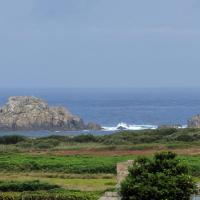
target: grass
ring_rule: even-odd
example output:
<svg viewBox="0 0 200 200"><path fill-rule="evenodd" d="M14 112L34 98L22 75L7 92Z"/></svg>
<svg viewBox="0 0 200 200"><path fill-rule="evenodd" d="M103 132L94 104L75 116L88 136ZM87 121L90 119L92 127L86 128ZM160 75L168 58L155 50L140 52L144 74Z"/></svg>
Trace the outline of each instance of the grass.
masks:
<svg viewBox="0 0 200 200"><path fill-rule="evenodd" d="M0 199L3 200L44 200L44 199L49 200L98 200L102 193L96 192L77 191L61 190L52 190L52 191L45 192L47 191L29 192L21 192L23 193L15 192L8 192L0 193Z"/></svg>
<svg viewBox="0 0 200 200"><path fill-rule="evenodd" d="M92 174L105 173L116 174L116 163L124 161L131 159L133 159L137 156L98 156L72 155L68 156L60 155L50 155L44 154L40 155L22 154L0 154L0 170L4 172L51 172L56 173L54 172L73 174ZM183 155L178 157L178 158L182 160L188 164L190 168L191 174L200 177L200 155L192 156L187 155Z"/></svg>
<svg viewBox="0 0 200 200"><path fill-rule="evenodd" d="M47 174L39 173L0 173L1 181L5 182L9 182L17 180L20 182L34 181L38 180L42 183L45 184L47 183L51 185L56 185L61 187L67 190L91 191L103 191L111 189L113 189L116 184L116 180L114 176L108 175L100 176L99 174L99 177L92 177L91 179L89 175L88 178L84 177L81 175L74 174L74 177L70 178L70 176L68 175L63 174L62 176L58 174L50 174L52 173Z"/></svg>
<svg viewBox="0 0 200 200"><path fill-rule="evenodd" d="M57 185L63 189L45 191L25 192L20 193L12 192L4 193L0 195L0 200L6 200L11 199L16 200L27 199L38 200L42 199L61 200L94 200L99 198L103 191L108 190L114 190L116 183L116 163L136 158L137 154L151 156L156 150L169 150L176 151L181 154L177 158L188 164L191 175L195 176L195 180L200 180L200 129L159 129L157 130L131 131L124 131L109 135L101 136L93 136L89 135L83 136L52 136L44 138L29 138L12 136L0 138L0 181L8 183L12 181L26 182L39 180L41 184Z"/></svg>
<svg viewBox="0 0 200 200"><path fill-rule="evenodd" d="M57 188L60 188L60 186L53 184L52 184L45 182L41 182L38 180L30 180L26 181L12 180L7 180L5 181L0 181L0 190L1 192L14 191L22 192L25 191L32 191L45 190L49 190Z"/></svg>
<svg viewBox="0 0 200 200"><path fill-rule="evenodd" d="M198 155L192 156L186 155L184 156L179 156L178 158L184 162L188 165L190 170L190 174L194 176L195 177L200 177L200 156Z"/></svg>
<svg viewBox="0 0 200 200"><path fill-rule="evenodd" d="M66 156L56 155L58 156L48 155L38 155L18 154L0 154L0 171L16 171L20 172L33 171L54 172L75 173L116 173L116 165L118 162L125 161L128 159L135 158L132 156L82 156L78 155Z"/></svg>
<svg viewBox="0 0 200 200"><path fill-rule="evenodd" d="M184 129L166 128L161 129L152 130L130 131L123 131L107 135L102 136L86 135L64 136L54 135L46 137L38 138L31 138L13 135L14 136L4 136L0 137L0 152L16 152L39 151L51 151L74 150L89 150L93 149L98 150L117 150L121 149L126 150L138 150L161 149L171 149L196 147L199 148L200 146L200 129Z"/></svg>

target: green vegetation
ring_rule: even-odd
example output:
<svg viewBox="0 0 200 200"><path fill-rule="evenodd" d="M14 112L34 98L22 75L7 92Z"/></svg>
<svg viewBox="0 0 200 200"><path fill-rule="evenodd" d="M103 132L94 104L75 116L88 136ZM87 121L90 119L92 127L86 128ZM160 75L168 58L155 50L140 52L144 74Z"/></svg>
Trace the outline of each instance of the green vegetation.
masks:
<svg viewBox="0 0 200 200"><path fill-rule="evenodd" d="M188 166L176 159L176 154L169 152L167 153L160 153L155 155L153 159L149 159L144 157L136 160L133 165L129 170L129 174L127 178L122 182L120 192L123 200L130 200L128 199L137 200L147 200L151 199L158 200L175 200L173 199L180 200L189 200L191 195L196 193L196 185L191 176L189 176L188 170Z"/></svg>
<svg viewBox="0 0 200 200"><path fill-rule="evenodd" d="M38 150L42 150L46 149L50 150L69 149L81 149L85 148L92 149L90 148L101 149L133 149L137 150L148 149L168 149L185 148L193 146L196 147L200 146L200 129L188 129L163 128L161 129L152 130L130 131L123 131L111 134L110 135L96 136L90 134L86 135L66 136L53 135L48 137L36 138L31 138L20 136L12 135L14 136L6 136L0 137L0 152L3 152L6 148L6 152L19 151L24 151L32 149Z"/></svg>
<svg viewBox="0 0 200 200"><path fill-rule="evenodd" d="M114 175L104 174L99 174L91 176L90 174L74 174L52 173L47 173L39 172L35 173L31 172L26 173L22 172L18 173L10 172L12 173L0 173L1 181L5 183L9 182L17 182L14 180L18 180L19 183L26 183L33 182L36 180L40 180L40 183L47 183L51 185L55 185L69 190L90 191L102 191L114 188L116 184L116 180Z"/></svg>
<svg viewBox="0 0 200 200"><path fill-rule="evenodd" d="M16 135L12 135L10 136L1 136L0 139L0 144L7 144L5 145L12 144L16 144L23 141L27 140L27 138L23 136Z"/></svg>
<svg viewBox="0 0 200 200"><path fill-rule="evenodd" d="M3 192L13 191L18 192L29 191L46 190L54 189L60 187L57 185L53 185L46 183L41 183L41 182L37 180L35 181L27 181L23 182L15 181L11 181L7 182L3 181L0 182L0 191Z"/></svg>
<svg viewBox="0 0 200 200"><path fill-rule="evenodd" d="M75 191L57 190L51 190L47 192L45 191L31 192L15 193L17 192L1 193L0 196L0 200L41 200L45 200L43 199L50 200L98 200L101 194L102 193L96 192L87 192Z"/></svg>
<svg viewBox="0 0 200 200"><path fill-rule="evenodd" d="M68 156L60 155L39 155L23 154L17 153L19 154L0 154L0 170L5 173L6 172L52 172L72 174L95 174L102 173L107 174L105 173L116 174L116 163L136 158L136 156L106 156L72 155ZM195 156L183 155L178 157L178 159L183 162L189 166L190 173L191 175L200 177L200 155Z"/></svg>
<svg viewBox="0 0 200 200"><path fill-rule="evenodd" d="M92 200L98 199L103 192L114 189L116 184L116 163L128 160L136 159L136 156L145 154L151 159L154 152L158 150L174 150L181 154L176 158L181 162L188 165L190 175L195 176L195 180L200 180L200 129L185 129L163 128L164 129L136 131L122 131L108 135L99 136L89 135L64 136L54 135L48 137L34 138L13 135L0 137L0 191L4 191L0 196L0 200L13 200L30 199L34 200L47 199L58 200L62 199L77 200Z"/></svg>
<svg viewBox="0 0 200 200"><path fill-rule="evenodd" d="M116 173L116 165L118 162L125 161L128 159L133 158L133 156L85 156L75 155L67 156L39 155L17 154L0 154L0 171L14 171L23 172L34 171L53 172L76 173L80 174L83 173Z"/></svg>
<svg viewBox="0 0 200 200"><path fill-rule="evenodd" d="M163 128L161 129L150 130L132 131L125 131L109 135L101 136L99 139L100 142L107 144L119 144L117 145L126 144L141 144L158 143L162 144L166 143L187 142L200 142L200 129L183 129L167 128Z"/></svg>

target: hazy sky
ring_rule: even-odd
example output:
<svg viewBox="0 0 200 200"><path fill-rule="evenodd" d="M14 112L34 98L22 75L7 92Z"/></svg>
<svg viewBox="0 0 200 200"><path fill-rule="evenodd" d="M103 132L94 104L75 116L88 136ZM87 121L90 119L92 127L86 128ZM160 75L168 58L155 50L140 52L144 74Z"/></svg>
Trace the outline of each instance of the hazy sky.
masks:
<svg viewBox="0 0 200 200"><path fill-rule="evenodd" d="M0 87L145 87L166 86L171 87L200 86L200 0L0 0Z"/></svg>

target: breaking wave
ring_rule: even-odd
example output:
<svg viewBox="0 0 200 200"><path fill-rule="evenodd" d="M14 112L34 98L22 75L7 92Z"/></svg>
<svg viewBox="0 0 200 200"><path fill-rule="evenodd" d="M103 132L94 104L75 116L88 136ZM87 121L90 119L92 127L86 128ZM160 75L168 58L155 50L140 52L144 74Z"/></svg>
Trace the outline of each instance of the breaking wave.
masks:
<svg viewBox="0 0 200 200"><path fill-rule="evenodd" d="M120 123L116 126L114 127L109 127L105 126L102 128L106 131L110 131L125 130L140 130L151 129L155 129L159 127L155 125L141 125L122 123L124 122Z"/></svg>

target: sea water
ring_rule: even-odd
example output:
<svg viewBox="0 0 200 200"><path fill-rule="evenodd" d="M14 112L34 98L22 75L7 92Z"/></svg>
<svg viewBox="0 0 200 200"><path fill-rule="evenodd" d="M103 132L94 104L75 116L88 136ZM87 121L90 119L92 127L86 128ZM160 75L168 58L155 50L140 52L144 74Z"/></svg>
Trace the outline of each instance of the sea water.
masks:
<svg viewBox="0 0 200 200"><path fill-rule="evenodd" d="M99 124L106 129L105 131L111 132L117 129L121 124L130 130L153 129L164 124L179 124L183 126L187 125L187 120L200 112L200 89L196 88L175 88L177 89L164 88L156 89L141 88L99 89L88 89L58 88L50 89L52 88L40 89L10 89L6 89L0 89L0 104L1 106L5 104L9 96L29 95L42 98L47 101L50 105L59 106L66 106L72 113L77 115L84 119L85 122L94 122ZM36 135L42 135L40 134L48 135L52 133L40 131ZM35 135L36 133L30 132L26 134ZM83 131L80 133L87 133L87 131ZM103 132L96 132L96 134L100 134ZM70 134L75 134L75 132L70 132Z"/></svg>

